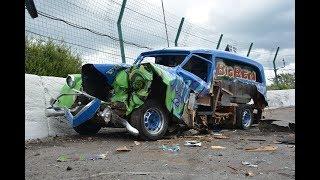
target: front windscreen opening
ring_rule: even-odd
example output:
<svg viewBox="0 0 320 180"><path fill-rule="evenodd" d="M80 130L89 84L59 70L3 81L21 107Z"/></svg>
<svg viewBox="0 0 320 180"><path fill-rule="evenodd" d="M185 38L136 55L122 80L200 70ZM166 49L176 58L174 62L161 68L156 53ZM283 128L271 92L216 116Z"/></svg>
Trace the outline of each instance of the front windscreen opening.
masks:
<svg viewBox="0 0 320 180"><path fill-rule="evenodd" d="M156 56L150 56L144 57L141 62L142 63L154 63L169 67L175 67L181 64L187 55L160 55Z"/></svg>

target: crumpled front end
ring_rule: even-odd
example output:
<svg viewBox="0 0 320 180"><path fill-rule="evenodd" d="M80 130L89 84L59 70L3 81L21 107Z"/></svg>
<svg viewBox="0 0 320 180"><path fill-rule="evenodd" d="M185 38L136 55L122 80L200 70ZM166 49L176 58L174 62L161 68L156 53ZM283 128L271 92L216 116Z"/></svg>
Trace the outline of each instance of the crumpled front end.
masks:
<svg viewBox="0 0 320 180"><path fill-rule="evenodd" d="M111 99L112 102L120 102L125 104L126 108L126 115L128 115L136 108L140 107L144 102L148 96L150 92L152 83L164 83L166 86L165 98L164 103L169 112L172 112L177 118L181 118L183 111L185 105L188 99L189 95L190 89L188 85L184 83L183 79L174 73L167 67L161 65L150 63L146 63L138 66L132 66L131 68L120 71L117 75L112 85L114 89L114 93ZM154 81L155 76L159 76L162 82L158 82Z"/></svg>

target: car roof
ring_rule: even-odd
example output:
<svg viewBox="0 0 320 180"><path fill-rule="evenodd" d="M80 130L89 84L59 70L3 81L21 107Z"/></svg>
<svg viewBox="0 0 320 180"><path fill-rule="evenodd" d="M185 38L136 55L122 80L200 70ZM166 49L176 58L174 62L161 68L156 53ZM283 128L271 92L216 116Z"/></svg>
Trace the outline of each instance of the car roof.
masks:
<svg viewBox="0 0 320 180"><path fill-rule="evenodd" d="M202 53L211 54L217 57L220 57L232 60L232 61L236 61L241 62L252 65L259 68L260 71L263 71L263 67L261 64L254 60L248 57L242 56L238 54L231 52L221 50L209 49L202 48L188 47L170 47L168 48L158 49L150 51L145 51L147 52L142 53L142 55L153 54L172 53Z"/></svg>

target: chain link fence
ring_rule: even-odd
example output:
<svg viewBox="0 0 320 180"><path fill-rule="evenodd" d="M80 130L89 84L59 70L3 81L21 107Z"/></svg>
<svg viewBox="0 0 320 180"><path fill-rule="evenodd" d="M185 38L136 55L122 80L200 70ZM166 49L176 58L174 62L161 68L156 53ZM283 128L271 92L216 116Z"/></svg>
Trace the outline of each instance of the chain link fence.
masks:
<svg viewBox="0 0 320 180"><path fill-rule="evenodd" d="M79 54L84 63L121 63L120 40L119 40L117 23L123 0L75 0L71 1L63 0L34 0L39 16L33 20L25 9L25 30L26 38L35 39L41 39L45 40L49 38L53 41L66 43L74 52ZM182 16L180 17L167 11L162 12L162 7L150 3L146 0L128 0L125 7L123 17L121 24L123 38L126 63L130 64L134 62L135 58L143 51L167 47L167 46L174 47L176 36ZM178 43L179 46L201 48L215 49L218 43L221 32L214 32L208 28L197 25L190 22L186 19L184 22ZM269 50L253 46L249 56L268 67L267 69L272 69L272 61L274 57L276 48ZM227 44L237 47L237 53L246 56L251 42L240 42L224 35L219 48L224 50ZM294 60L294 54L290 53L284 54L279 53L277 59L277 66L282 68L283 62L286 62Z"/></svg>

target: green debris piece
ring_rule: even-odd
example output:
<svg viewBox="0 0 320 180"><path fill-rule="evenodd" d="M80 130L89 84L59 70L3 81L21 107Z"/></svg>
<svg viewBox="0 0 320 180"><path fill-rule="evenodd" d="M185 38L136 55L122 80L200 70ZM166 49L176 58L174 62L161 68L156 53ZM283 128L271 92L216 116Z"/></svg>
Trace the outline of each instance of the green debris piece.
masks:
<svg viewBox="0 0 320 180"><path fill-rule="evenodd" d="M68 161L68 157L66 155L62 155L58 157L57 161L59 162L63 162Z"/></svg>

